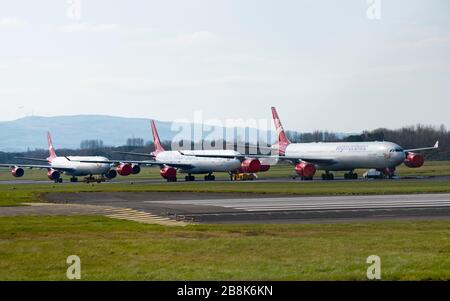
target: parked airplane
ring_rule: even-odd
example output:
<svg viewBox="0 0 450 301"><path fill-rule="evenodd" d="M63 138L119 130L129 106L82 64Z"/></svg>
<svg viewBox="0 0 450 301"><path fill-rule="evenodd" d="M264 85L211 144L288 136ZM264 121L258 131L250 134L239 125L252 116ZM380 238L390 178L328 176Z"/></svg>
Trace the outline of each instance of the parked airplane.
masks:
<svg viewBox="0 0 450 301"><path fill-rule="evenodd" d="M345 175L345 179L357 179L358 175L353 171L358 168L381 170L388 178L393 178L396 167L404 163L407 166L411 168L420 168L424 163L424 156L416 152L438 149L439 141L433 147L429 147L414 149L404 149L395 143L389 142L341 142L333 143L329 142L315 143L291 143L285 133L276 109L272 106L272 114L278 136L278 143L276 147L279 159L289 161L295 164L295 171L303 180L311 180L314 176L317 170L323 170L322 179L327 180L331 180L335 178L331 171L348 171Z"/></svg>
<svg viewBox="0 0 450 301"><path fill-rule="evenodd" d="M272 106L272 113L278 137L278 143L267 149L270 151L276 151L277 155L268 156L260 155L247 155L219 156L223 158L240 158L244 157L256 159L263 159L268 158L275 159L279 161L289 161L295 165L295 173L303 180L312 180L318 170L323 170L322 179L327 180L333 180L334 178L332 171L348 171L345 174L345 179L357 179L358 175L353 171L358 168L371 169L375 169L383 172L386 177L393 178L396 167L403 163L410 168L416 168L421 167L424 163L424 156L416 152L438 149L439 141L432 147L405 150L397 144L390 142L361 142L313 143L291 143L285 133L276 109ZM214 155L195 154L196 157L219 157ZM262 150L267 147L254 146Z"/></svg>
<svg viewBox="0 0 450 301"><path fill-rule="evenodd" d="M72 182L77 182L78 178L76 177L87 176L86 181L89 182L95 181L100 182L106 179L114 179L118 174L122 176L127 176L132 174L136 174L140 172L139 166L134 166L128 163L120 163L116 168L112 168L112 166L105 157L91 156L87 157L73 156L61 157L57 156L55 151L50 133L48 133L47 136L49 152L50 156L46 159L30 158L23 157L18 159L40 162L44 164L0 164L0 167L9 167L11 170L11 174L15 177L23 177L25 173L25 168L48 169L48 178L56 183L63 183L62 174L66 174L72 176L70 180ZM94 179L94 175L99 175L100 177Z"/></svg>
<svg viewBox="0 0 450 301"><path fill-rule="evenodd" d="M142 165L153 165L160 166L160 175L169 182L176 182L178 173L186 174L185 181L195 181L195 174L206 174L204 181L215 181L214 172L227 172L231 176L236 173L255 173L268 170L268 166L261 165L260 160L253 158L247 158L232 150L206 150L166 151L163 147L154 121L152 119L151 126L155 147L155 151L149 154L142 153L122 152L117 152L122 154L149 157L152 159L148 161L126 161L130 163ZM107 161L113 164L120 164L120 161ZM197 157L196 155L213 156L211 157Z"/></svg>

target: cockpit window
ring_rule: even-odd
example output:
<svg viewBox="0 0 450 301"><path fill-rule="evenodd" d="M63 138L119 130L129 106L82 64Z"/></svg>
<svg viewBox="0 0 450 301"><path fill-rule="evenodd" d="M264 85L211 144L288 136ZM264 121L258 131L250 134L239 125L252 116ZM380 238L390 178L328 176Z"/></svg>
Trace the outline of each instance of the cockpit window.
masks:
<svg viewBox="0 0 450 301"><path fill-rule="evenodd" d="M404 152L404 150L400 148L394 148L396 149L391 149L390 151L391 153L394 152L398 152L396 153L400 152Z"/></svg>

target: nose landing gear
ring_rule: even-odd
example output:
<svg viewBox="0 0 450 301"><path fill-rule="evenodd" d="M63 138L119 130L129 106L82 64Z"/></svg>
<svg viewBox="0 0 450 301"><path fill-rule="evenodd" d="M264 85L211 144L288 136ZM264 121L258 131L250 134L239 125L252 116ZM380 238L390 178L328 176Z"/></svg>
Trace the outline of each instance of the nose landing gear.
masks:
<svg viewBox="0 0 450 301"><path fill-rule="evenodd" d="M383 170L382 171L382 172L385 177L385 178L392 179L395 177L395 173L396 169L394 168L387 168Z"/></svg>

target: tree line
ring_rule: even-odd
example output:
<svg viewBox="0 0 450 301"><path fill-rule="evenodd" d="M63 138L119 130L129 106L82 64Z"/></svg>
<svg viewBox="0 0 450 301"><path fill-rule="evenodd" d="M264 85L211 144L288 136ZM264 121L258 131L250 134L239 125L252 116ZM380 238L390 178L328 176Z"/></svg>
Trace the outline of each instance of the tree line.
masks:
<svg viewBox="0 0 450 301"><path fill-rule="evenodd" d="M440 140L440 150L424 153L428 160L450 160L450 132L444 126L436 127L418 124L420 125L405 127L394 130L384 128L380 128L372 131L365 131L360 134L341 137L335 133L324 131L316 131L309 133L287 132L288 139L295 143L326 142L354 142L377 141L390 141L398 144L406 149L433 146L436 141ZM113 159L130 159L129 156L120 155L116 153L122 151L144 153L151 153L154 149L154 144L150 142L145 143L143 138L128 138L125 146L113 147L104 146L103 140L86 140L81 142L79 149L57 149L57 154L61 156L104 156ZM6 153L0 152L0 163L17 162L16 157L27 157L44 158L48 157L48 151L44 149L39 149L18 153ZM204 141L196 143L185 141L179 146L184 149L206 149L211 146L216 148L231 147L228 142L221 140L215 141ZM170 141L164 141L163 145L165 149L170 150L172 145ZM238 142L239 146L246 143Z"/></svg>

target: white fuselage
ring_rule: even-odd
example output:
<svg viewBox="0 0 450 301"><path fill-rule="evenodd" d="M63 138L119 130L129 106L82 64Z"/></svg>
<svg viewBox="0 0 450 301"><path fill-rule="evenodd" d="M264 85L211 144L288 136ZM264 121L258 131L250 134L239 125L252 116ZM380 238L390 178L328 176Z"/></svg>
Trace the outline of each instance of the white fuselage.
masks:
<svg viewBox="0 0 450 301"><path fill-rule="evenodd" d="M51 160L50 165L54 168L66 168L73 169L73 171L66 171L63 173L73 176L103 175L108 173L111 168L111 163L97 163L103 161L108 161L108 159L104 157L95 157L91 156L89 157L71 156L69 157L57 157ZM78 162L81 161L97 161L92 163Z"/></svg>
<svg viewBox="0 0 450 301"><path fill-rule="evenodd" d="M239 159L231 158L215 158L195 157L195 155L220 156L232 156L239 155L239 152L228 150L196 150L192 151L183 151L183 155L178 151L165 151L157 154L155 160L165 162L169 161L173 163L190 165L193 167L189 169L180 168L178 172L192 174L203 174L217 172L230 172L238 170L241 166L241 162Z"/></svg>
<svg viewBox="0 0 450 301"><path fill-rule="evenodd" d="M389 142L350 142L348 143L301 143L291 144L286 148L285 153L287 157L291 156L300 158L331 159L337 163L331 165L323 164L324 165L317 165L318 170L335 171L350 171L357 168L372 169L378 169L393 168L403 163L405 159L405 152L399 145Z"/></svg>

